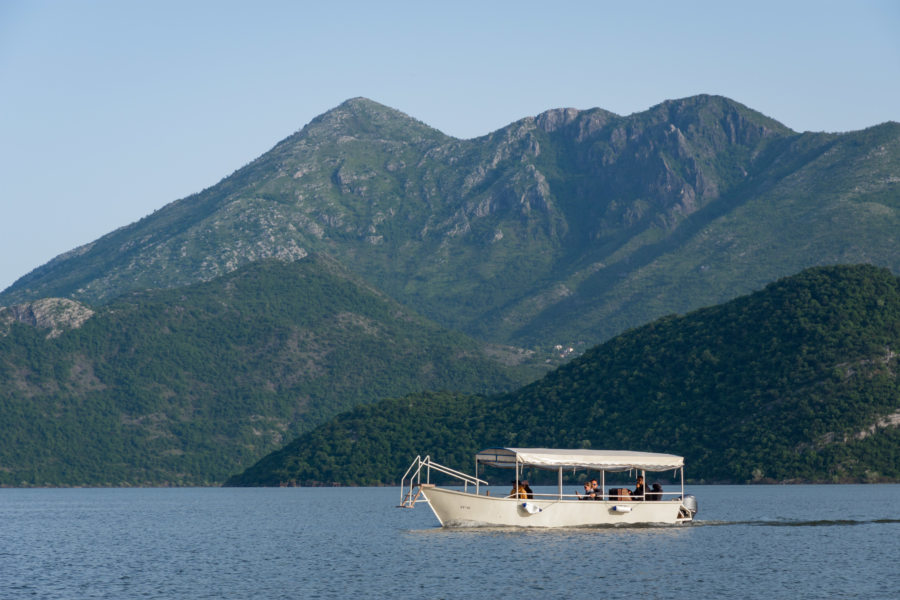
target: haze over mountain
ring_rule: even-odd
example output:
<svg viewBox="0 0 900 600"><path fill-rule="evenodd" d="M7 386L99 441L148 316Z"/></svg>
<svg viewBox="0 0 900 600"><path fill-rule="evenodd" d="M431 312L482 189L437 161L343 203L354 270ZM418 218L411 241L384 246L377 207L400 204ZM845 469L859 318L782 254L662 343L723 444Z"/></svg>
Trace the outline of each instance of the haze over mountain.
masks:
<svg viewBox="0 0 900 600"><path fill-rule="evenodd" d="M555 109L520 121L473 141L451 138L406 115L363 98L352 99L317 118L253 162L213 186L37 268L0 294L2 306L55 295L98 305L130 290L176 286L207 280L264 257L295 260L313 252L326 253L392 297L444 325L489 341L545 348L557 343L583 348L662 315L721 302L812 265L869 262L900 271L896 237L900 199L900 125L892 122L845 134L798 133L730 99L713 96L700 96L664 102L642 113L622 117L603 110Z"/></svg>

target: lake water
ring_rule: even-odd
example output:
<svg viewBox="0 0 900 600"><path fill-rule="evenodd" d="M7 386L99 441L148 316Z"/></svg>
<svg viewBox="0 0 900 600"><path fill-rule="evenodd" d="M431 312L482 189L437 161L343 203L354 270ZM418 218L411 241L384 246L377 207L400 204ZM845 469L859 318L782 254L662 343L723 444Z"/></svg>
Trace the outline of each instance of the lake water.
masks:
<svg viewBox="0 0 900 600"><path fill-rule="evenodd" d="M427 504L411 510L397 509L401 494L397 488L327 489L0 489L0 598L167 598L580 598L839 598L900 598L900 485L865 486L692 486L686 491L697 496L700 511L693 525L664 527L554 530L440 529Z"/></svg>

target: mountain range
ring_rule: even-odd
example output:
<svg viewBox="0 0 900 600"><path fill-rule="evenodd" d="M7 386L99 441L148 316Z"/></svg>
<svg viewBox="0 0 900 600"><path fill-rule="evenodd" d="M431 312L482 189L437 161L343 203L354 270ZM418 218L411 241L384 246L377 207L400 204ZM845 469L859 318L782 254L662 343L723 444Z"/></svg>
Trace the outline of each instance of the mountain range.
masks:
<svg viewBox="0 0 900 600"><path fill-rule="evenodd" d="M297 436L306 436L340 413L360 405L382 406L379 400L429 392L445 401L445 410L522 386L569 359L665 316L729 302L816 264L868 263L900 272L896 235L900 202L900 124L888 123L849 133L798 133L731 99L703 95L664 103L625 117L601 110L556 109L522 119L483 137L460 141L370 99L354 98L325 113L222 181L40 266L1 292L0 296L0 485L196 485L220 482ZM744 470L720 471L700 460L702 472L715 479L741 480ZM324 441L316 460L330 464L341 454ZM733 361L718 377L732 377L748 365ZM554 445L570 439L569 429L556 431ZM438 443L459 433L446 428L436 434ZM513 438L484 424L506 444ZM843 411L844 428L859 424ZM742 380L751 393L762 381ZM777 405L749 404L764 412ZM572 392L571 407L585 400Z"/></svg>
<svg viewBox="0 0 900 600"><path fill-rule="evenodd" d="M813 265L868 262L900 271L896 237L900 199L900 125L891 122L848 134L798 133L728 98L706 95L665 102L629 117L602 110L557 109L519 120L480 139L455 139L399 112L363 98L352 99L319 117L256 160L206 190L170 204L143 219L63 255L29 273L0 294L0 306L50 297L64 297L95 305L136 289L174 287L211 279L263 258L298 259L310 253L327 254L386 294L441 324L487 341L545 350L559 344L580 350L663 315L722 302Z"/></svg>

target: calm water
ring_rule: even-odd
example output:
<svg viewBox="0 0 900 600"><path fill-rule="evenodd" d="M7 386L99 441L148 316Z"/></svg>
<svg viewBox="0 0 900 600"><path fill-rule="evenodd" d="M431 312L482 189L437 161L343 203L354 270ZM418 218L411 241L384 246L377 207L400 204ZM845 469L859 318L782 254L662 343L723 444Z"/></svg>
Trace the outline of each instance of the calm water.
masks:
<svg viewBox="0 0 900 600"><path fill-rule="evenodd" d="M401 498L397 488L329 489L0 489L0 598L500 598L713 598L900 598L900 485L872 486L695 486L686 490L698 497L700 512L694 525L652 528L536 531L483 529L441 530L426 504L409 511L394 508Z"/></svg>

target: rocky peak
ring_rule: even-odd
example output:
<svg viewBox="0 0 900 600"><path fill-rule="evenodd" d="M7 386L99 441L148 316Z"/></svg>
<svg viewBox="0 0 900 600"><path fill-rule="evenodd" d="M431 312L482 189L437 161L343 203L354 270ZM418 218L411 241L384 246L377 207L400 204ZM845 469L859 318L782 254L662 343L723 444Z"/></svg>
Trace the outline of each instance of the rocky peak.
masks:
<svg viewBox="0 0 900 600"><path fill-rule="evenodd" d="M565 129L570 129L575 140L581 142L591 137L614 120L621 118L614 113L598 108L586 110L579 110L572 108L564 108L545 111L535 118L535 122L538 128L548 133L552 133Z"/></svg>
<svg viewBox="0 0 900 600"><path fill-rule="evenodd" d="M557 130L564 126L573 122L581 112L574 108L559 108L546 111L537 116L535 120L538 127L544 131L549 133Z"/></svg>
<svg viewBox="0 0 900 600"><path fill-rule="evenodd" d="M402 112L363 97L350 99L314 119L297 134L307 138L315 138L387 139L400 140L406 142L435 137L442 138L447 136Z"/></svg>
<svg viewBox="0 0 900 600"><path fill-rule="evenodd" d="M650 122L666 126L673 125L690 138L705 137L714 139L721 136L727 144L753 145L766 138L793 134L794 132L779 122L726 97L710 95L698 95L677 100L669 100L650 108L647 112Z"/></svg>

